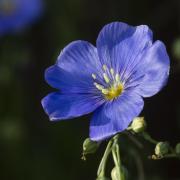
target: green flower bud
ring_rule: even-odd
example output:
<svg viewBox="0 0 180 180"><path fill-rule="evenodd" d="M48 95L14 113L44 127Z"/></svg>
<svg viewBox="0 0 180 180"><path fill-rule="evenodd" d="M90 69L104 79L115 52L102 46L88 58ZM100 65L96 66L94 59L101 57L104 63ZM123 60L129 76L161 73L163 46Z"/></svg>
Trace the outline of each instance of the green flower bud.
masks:
<svg viewBox="0 0 180 180"><path fill-rule="evenodd" d="M123 176L123 179L127 179L128 177L128 173L127 169L123 166L122 165L121 170L119 173L119 168L115 167L113 168L111 172L111 176L112 180L117 180L122 179Z"/></svg>
<svg viewBox="0 0 180 180"><path fill-rule="evenodd" d="M92 154L95 153L98 148L100 144L100 143L93 141L90 140L90 138L89 138L85 139L85 140L83 144L83 153L84 155L88 154Z"/></svg>
<svg viewBox="0 0 180 180"><path fill-rule="evenodd" d="M111 176L112 180L117 180L121 179L120 176L120 172L117 171L119 171L117 167L114 167L111 172Z"/></svg>
<svg viewBox="0 0 180 180"><path fill-rule="evenodd" d="M158 156L162 156L168 153L169 149L169 147L170 147L168 142L161 142L157 143L157 144L155 148L155 154Z"/></svg>
<svg viewBox="0 0 180 180"><path fill-rule="evenodd" d="M144 131L146 127L146 123L144 119L144 117L138 117L134 118L134 119L130 127L130 129L134 131L135 133L139 133Z"/></svg>
<svg viewBox="0 0 180 180"><path fill-rule="evenodd" d="M175 148L175 152L178 154L180 154L180 143L178 143Z"/></svg>

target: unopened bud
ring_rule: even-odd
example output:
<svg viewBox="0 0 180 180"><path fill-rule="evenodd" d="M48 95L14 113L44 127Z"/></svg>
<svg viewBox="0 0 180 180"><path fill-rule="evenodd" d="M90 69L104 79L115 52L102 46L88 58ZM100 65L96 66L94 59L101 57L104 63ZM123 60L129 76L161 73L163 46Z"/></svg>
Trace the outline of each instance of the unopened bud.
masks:
<svg viewBox="0 0 180 180"><path fill-rule="evenodd" d="M84 155L88 154L92 154L95 153L98 148L100 144L100 143L90 140L90 138L89 138L85 139L85 140L83 144L83 153Z"/></svg>
<svg viewBox="0 0 180 180"><path fill-rule="evenodd" d="M155 154L158 156L162 156L168 153L169 149L169 147L170 147L168 142L161 142L157 143L157 144L155 148Z"/></svg>
<svg viewBox="0 0 180 180"><path fill-rule="evenodd" d="M132 131L133 130L135 133L139 133L144 131L146 127L146 123L144 119L144 117L138 117L134 118L134 119L130 127Z"/></svg>
<svg viewBox="0 0 180 180"><path fill-rule="evenodd" d="M118 172L118 168L116 167L114 167L111 172L111 176L112 180L117 180L121 179L120 176L120 172Z"/></svg>
<svg viewBox="0 0 180 180"><path fill-rule="evenodd" d="M178 143L175 148L175 152L178 154L180 154L180 143Z"/></svg>
<svg viewBox="0 0 180 180"><path fill-rule="evenodd" d="M118 180L124 178L122 179L127 179L128 177L128 173L127 169L123 166L122 165L121 169L120 169L116 167L113 168L111 172L111 176L112 180Z"/></svg>

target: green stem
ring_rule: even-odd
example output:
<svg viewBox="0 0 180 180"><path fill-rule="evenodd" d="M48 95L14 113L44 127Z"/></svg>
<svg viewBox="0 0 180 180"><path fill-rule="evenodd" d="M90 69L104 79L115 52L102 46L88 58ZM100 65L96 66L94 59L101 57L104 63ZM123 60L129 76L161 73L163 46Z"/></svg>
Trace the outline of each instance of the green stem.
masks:
<svg viewBox="0 0 180 180"><path fill-rule="evenodd" d="M155 155L152 156L153 161L154 160L157 160L165 158L176 158L180 159L180 156L174 153L170 154L167 154L161 157L159 157Z"/></svg>
<svg viewBox="0 0 180 180"><path fill-rule="evenodd" d="M119 165L121 163L120 154L119 146L120 145L116 144L116 150L117 158Z"/></svg>
<svg viewBox="0 0 180 180"><path fill-rule="evenodd" d="M115 165L118 170L117 172L120 173L117 175L121 178L118 180L125 180L124 173L123 175L122 169L120 155L119 146L118 141L119 135L117 135L113 137L114 141L112 149L112 154L114 162Z"/></svg>
<svg viewBox="0 0 180 180"><path fill-rule="evenodd" d="M105 176L105 172L106 164L107 160L112 149L113 140L112 139L109 141L104 154L101 161L97 172L97 176L100 177L104 177Z"/></svg>
<svg viewBox="0 0 180 180"><path fill-rule="evenodd" d="M113 157L116 157L117 163L117 165L120 164L120 159L119 146L118 142L119 138L119 134L117 134L117 135L113 137L114 141L112 150L112 154L113 152L115 156Z"/></svg>
<svg viewBox="0 0 180 180"><path fill-rule="evenodd" d="M113 148L112 151L113 158L115 165L115 166L119 168L120 164L119 160L118 162L117 154L115 148Z"/></svg>
<svg viewBox="0 0 180 180"><path fill-rule="evenodd" d="M159 142L155 140L146 132L143 132L142 134L143 138L150 142L154 144L157 144Z"/></svg>
<svg viewBox="0 0 180 180"><path fill-rule="evenodd" d="M163 156L165 157L163 158L180 158L180 156L179 156L176 154L167 154Z"/></svg>

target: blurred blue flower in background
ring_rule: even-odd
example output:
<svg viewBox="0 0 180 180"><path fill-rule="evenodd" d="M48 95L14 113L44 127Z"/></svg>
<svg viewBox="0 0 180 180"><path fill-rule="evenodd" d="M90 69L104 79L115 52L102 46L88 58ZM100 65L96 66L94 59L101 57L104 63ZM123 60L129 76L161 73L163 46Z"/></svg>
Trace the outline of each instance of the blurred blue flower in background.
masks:
<svg viewBox="0 0 180 180"><path fill-rule="evenodd" d="M43 5L42 0L0 0L0 35L2 35L10 33L14 33L20 31L30 24L37 20L37 18L41 16L43 8Z"/></svg>
<svg viewBox="0 0 180 180"><path fill-rule="evenodd" d="M144 106L143 97L149 97L159 92L166 83L169 75L169 59L164 44L160 41L153 42L152 32L146 25L142 25L135 27L120 22L116 22L107 25L102 29L97 39L96 47L85 41L75 41L71 43L63 49L58 58L57 63L46 70L45 75L46 81L54 88L58 89L60 91L49 94L42 100L42 104L45 111L49 116L51 121L56 120L68 119L81 116L95 111L90 123L90 138L95 141L105 139L113 135L126 129L133 119L140 114Z"/></svg>

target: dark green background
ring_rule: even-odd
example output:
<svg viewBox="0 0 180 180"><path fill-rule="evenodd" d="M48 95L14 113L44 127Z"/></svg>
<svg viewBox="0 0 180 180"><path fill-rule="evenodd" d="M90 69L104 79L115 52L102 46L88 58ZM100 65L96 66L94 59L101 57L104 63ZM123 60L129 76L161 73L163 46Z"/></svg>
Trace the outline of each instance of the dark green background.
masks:
<svg viewBox="0 0 180 180"><path fill-rule="evenodd" d="M81 161L82 142L88 135L88 129L90 116L83 117L73 120L53 123L49 121L41 106L40 101L44 96L53 90L44 82L44 70L55 62L60 50L71 41L80 39L89 41L94 44L101 28L106 24L113 21L122 21L133 25L148 24L154 33L154 39L161 39L166 45L171 61L171 70L168 85L158 94L151 98L145 99L145 106L142 114L145 116L148 124L148 130L157 140L167 140L171 142L173 146L180 140L180 68L180 4L179 0L106 0L50 0L46 2L46 9L44 15L37 23L17 35L10 35L0 38L0 180L92 180L96 178L96 171L104 149L104 143L95 155L89 156L86 162ZM122 160L129 172L129 180L180 180L180 161L173 159L169 159L158 161L149 160L147 157L153 153L153 146L146 142L140 141L145 145L145 149L138 149L128 138L121 138L121 150ZM112 169L111 163L108 172Z"/></svg>

